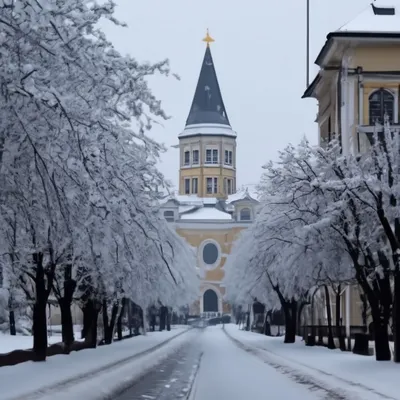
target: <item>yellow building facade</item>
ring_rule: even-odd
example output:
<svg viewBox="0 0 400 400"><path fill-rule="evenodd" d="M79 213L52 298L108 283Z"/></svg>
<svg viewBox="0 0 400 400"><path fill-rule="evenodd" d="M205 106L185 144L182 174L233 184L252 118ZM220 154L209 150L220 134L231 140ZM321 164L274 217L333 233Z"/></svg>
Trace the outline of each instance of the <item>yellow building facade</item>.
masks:
<svg viewBox="0 0 400 400"><path fill-rule="evenodd" d="M168 196L162 202L162 212L165 218L188 243L197 249L197 263L186 267L197 269L201 278L201 287L199 299L191 306L190 315L212 317L230 312L230 307L224 300L225 289L222 283L225 263L234 242L241 230L246 229L253 221L257 211L258 203L256 194L247 188L236 189L236 133L231 127L222 97L210 48L211 37L207 34L205 41L207 45L194 97L184 129L178 136L179 142L179 188L178 192Z"/></svg>
<svg viewBox="0 0 400 400"><path fill-rule="evenodd" d="M319 69L317 76L304 93L303 98L315 98L318 102L318 110L317 117L319 146L325 147L335 136L341 141L343 154L358 154L364 152L370 146L375 130L382 133L384 120L388 118L394 131L400 129L399 119L400 115L399 105L400 73L400 8L392 6L381 0L377 0L354 19L336 31L328 34L327 39L315 62ZM371 320L367 309L367 321L363 320L362 315L364 305L360 298L360 289L356 286L352 286L343 291L341 298L340 316L347 327L369 324ZM321 321L326 322L326 308L322 306L319 312L314 313L314 321L302 321L307 324L317 324ZM335 297L332 292L331 298L332 314L334 319L336 314ZM316 297L322 305L327 302L322 290Z"/></svg>

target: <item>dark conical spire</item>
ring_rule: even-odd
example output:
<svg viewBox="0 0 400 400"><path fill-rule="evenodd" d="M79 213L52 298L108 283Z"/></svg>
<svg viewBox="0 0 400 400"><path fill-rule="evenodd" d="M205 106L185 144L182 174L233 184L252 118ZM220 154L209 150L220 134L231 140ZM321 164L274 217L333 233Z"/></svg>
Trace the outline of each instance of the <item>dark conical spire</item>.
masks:
<svg viewBox="0 0 400 400"><path fill-rule="evenodd" d="M206 124L210 123L221 124L230 126L229 120L225 108L220 89L211 53L209 43L214 40L209 36L207 31L207 37L203 40L207 42L207 46L200 73L195 93L188 117L186 122L186 126L196 124Z"/></svg>

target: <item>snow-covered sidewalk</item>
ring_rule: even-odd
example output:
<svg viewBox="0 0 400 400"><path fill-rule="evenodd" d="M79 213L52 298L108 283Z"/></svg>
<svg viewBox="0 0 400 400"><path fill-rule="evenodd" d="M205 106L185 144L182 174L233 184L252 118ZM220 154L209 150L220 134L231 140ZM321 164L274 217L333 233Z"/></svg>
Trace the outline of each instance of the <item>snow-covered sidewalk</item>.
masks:
<svg viewBox="0 0 400 400"><path fill-rule="evenodd" d="M350 392L355 393L362 399L373 398L400 399L398 380L400 372L400 366L392 362L377 362L373 356L361 356L348 352L342 352L338 349L334 350L316 346L308 347L298 338L295 344L283 344L283 337L269 337L256 333L239 330L237 325L227 324L224 328L229 335L246 346L256 349L263 349L256 354L278 365L292 369L314 377L320 382L333 387L339 387Z"/></svg>
<svg viewBox="0 0 400 400"><path fill-rule="evenodd" d="M33 336L27 336L19 335L13 336L0 332L0 354L11 352L18 349L24 350L32 348L33 344ZM49 328L49 332L48 343L49 345L61 342L62 341L61 328L57 330L58 326L54 326L54 329ZM74 340L79 340L81 327L75 324L74 329L76 339Z"/></svg>
<svg viewBox="0 0 400 400"><path fill-rule="evenodd" d="M22 400L47 398L58 399L85 398L85 400L109 397L115 389L128 379L138 376L157 361L157 357L163 357L169 350L173 351L171 344L177 345L184 337L189 336L186 332L189 328L185 326L174 327L171 331L155 332L150 332L145 336L140 336L114 343L111 345L74 352L69 355L60 355L49 357L46 362L40 363L28 362L13 366L0 368L0 376L1 398L5 400L18 399ZM120 372L121 367L130 365L129 371L125 371L125 375ZM136 362L136 370L131 366ZM88 391L82 392L85 387ZM118 371L118 375L114 374Z"/></svg>

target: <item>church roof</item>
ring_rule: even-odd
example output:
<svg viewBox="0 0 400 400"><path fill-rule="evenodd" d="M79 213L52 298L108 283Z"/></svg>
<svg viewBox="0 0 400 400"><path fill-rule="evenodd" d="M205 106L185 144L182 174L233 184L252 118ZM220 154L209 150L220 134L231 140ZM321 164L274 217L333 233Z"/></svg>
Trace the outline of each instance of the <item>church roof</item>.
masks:
<svg viewBox="0 0 400 400"><path fill-rule="evenodd" d="M210 49L209 43L207 43L206 49L200 73L191 108L185 126L199 124L221 124L231 126L227 115L217 77Z"/></svg>
<svg viewBox="0 0 400 400"><path fill-rule="evenodd" d="M341 27L337 32L352 32L389 33L389 32L396 33L400 33L400 22L399 7L397 7L392 4L388 4L386 0L377 0L372 3L351 21ZM398 0L395 2L399 4Z"/></svg>

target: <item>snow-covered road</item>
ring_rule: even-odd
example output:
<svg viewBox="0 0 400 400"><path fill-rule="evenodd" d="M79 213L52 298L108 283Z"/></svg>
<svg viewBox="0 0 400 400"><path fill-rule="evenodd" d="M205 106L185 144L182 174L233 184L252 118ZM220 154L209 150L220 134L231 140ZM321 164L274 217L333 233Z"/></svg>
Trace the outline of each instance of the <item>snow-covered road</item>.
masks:
<svg viewBox="0 0 400 400"><path fill-rule="evenodd" d="M273 400L288 399L314 400L323 398L318 393L305 386L293 381L256 357L237 347L222 330L220 326L207 328L202 336L202 348L203 354L199 369L190 398L192 400L218 400L225 399L229 400L266 399Z"/></svg>
<svg viewBox="0 0 400 400"><path fill-rule="evenodd" d="M297 382L264 362L255 356L238 347L224 332L221 325L200 330L194 335L193 339L186 343L170 357L155 368L115 400L134 400L143 399L166 400L178 399L203 400L233 400L262 399L266 398L270 400L291 399L311 400L322 399L347 399L320 390L311 384Z"/></svg>

